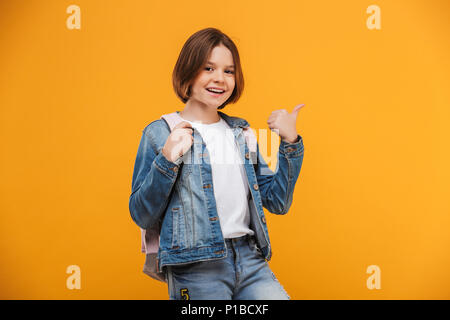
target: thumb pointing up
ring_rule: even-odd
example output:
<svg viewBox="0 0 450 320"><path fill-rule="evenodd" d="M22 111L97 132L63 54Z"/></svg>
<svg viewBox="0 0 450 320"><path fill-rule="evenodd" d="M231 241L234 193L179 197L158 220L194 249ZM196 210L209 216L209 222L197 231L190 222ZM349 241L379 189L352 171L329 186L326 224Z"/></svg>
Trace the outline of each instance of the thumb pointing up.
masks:
<svg viewBox="0 0 450 320"><path fill-rule="evenodd" d="M269 128L273 131L278 130L278 135L284 140L290 143L295 142L298 136L296 128L296 122L299 110L305 105L303 104L299 104L294 107L292 112L290 113L285 109L277 110L273 111L269 117L267 121Z"/></svg>
<svg viewBox="0 0 450 320"><path fill-rule="evenodd" d="M305 104L300 104L296 106L295 106L291 114L295 116L296 119L299 111Z"/></svg>

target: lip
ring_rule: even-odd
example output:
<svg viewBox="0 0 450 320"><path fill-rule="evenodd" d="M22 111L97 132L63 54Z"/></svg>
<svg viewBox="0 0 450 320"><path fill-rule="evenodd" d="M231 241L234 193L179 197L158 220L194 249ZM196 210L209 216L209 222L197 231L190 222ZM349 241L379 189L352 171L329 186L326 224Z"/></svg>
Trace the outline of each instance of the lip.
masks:
<svg viewBox="0 0 450 320"><path fill-rule="evenodd" d="M219 97L225 93L226 91L225 89L217 87L208 87L204 89L208 92L208 94L214 97ZM225 90L221 93L214 93L207 90L208 89L212 89Z"/></svg>

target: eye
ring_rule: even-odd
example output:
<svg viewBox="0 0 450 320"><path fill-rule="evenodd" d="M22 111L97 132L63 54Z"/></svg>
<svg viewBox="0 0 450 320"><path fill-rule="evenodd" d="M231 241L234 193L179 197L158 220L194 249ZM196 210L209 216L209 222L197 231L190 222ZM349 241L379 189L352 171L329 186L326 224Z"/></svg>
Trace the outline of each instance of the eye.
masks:
<svg viewBox="0 0 450 320"><path fill-rule="evenodd" d="M232 70L228 70L225 72L228 72L230 74L234 74L234 71ZM204 70L209 71L209 69L213 69L210 67L205 67Z"/></svg>

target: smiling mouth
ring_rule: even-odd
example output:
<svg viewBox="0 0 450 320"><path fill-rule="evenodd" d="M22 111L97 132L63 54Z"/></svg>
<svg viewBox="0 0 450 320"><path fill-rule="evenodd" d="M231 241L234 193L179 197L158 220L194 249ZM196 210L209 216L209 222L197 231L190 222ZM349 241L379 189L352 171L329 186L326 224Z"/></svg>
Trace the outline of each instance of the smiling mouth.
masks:
<svg viewBox="0 0 450 320"><path fill-rule="evenodd" d="M221 90L210 89L206 88L205 90L209 92L212 95L217 97L218 96L222 95L225 91L226 90L219 91Z"/></svg>

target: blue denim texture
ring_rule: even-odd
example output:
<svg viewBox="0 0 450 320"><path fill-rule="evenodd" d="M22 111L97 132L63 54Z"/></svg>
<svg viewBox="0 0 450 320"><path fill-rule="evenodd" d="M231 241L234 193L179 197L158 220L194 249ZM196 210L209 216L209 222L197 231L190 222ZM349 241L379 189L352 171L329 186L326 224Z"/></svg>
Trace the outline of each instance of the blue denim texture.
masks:
<svg viewBox="0 0 450 320"><path fill-rule="evenodd" d="M185 265L169 266L166 274L168 286L169 300L285 300L289 301L290 297L273 273L256 244L254 238L247 235L242 237L226 239L228 253L226 259L198 262Z"/></svg>
<svg viewBox="0 0 450 320"><path fill-rule="evenodd" d="M193 134L194 140L190 150L174 162L168 160L161 151L170 133L170 128L164 119L158 119L153 121L144 128L136 157L132 181L132 189L129 201L129 208L132 219L140 227L144 229L156 226L160 227L160 240L157 261L159 271L169 265L181 265L195 262L222 259L227 257L228 248L222 233L217 212L213 188L212 172L207 148L199 132L194 127ZM249 126L248 122L242 118L229 116L218 110L219 114L231 128L238 146L250 189L249 205L251 221L249 226L255 233L256 244L267 262L271 259L272 251L263 207L273 214L282 215L287 213L292 203L294 188L302 165L304 149L302 137L298 134L296 142L290 143L280 140L277 166L274 173L268 166L259 151L258 144L256 154L251 154L244 138L243 129Z"/></svg>

